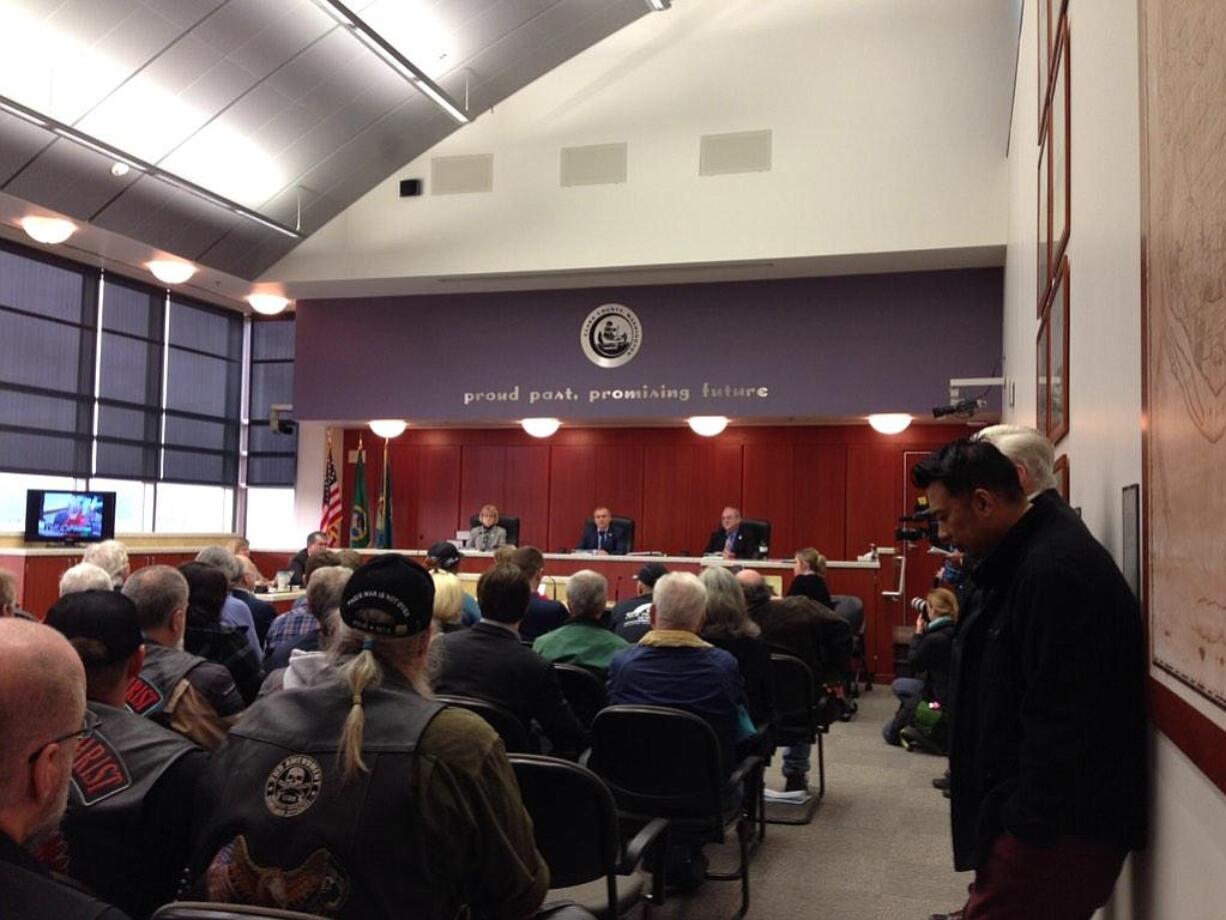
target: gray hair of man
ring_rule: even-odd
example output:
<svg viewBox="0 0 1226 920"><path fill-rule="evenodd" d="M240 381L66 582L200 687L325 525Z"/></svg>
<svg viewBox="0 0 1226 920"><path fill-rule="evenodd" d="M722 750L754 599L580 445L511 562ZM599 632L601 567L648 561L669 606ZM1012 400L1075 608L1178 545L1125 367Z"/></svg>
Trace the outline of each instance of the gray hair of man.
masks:
<svg viewBox="0 0 1226 920"><path fill-rule="evenodd" d="M120 587L124 580L124 574L129 568L129 558L125 545L116 540L110 539L89 546L84 550L82 561L94 564L105 571L111 578L113 587Z"/></svg>
<svg viewBox="0 0 1226 920"><path fill-rule="evenodd" d="M326 566L315 570L311 578L306 592L307 606L318 622L323 622L331 610L339 608L345 587L354 571L344 566Z"/></svg>
<svg viewBox="0 0 1226 920"><path fill-rule="evenodd" d="M655 627L659 629L679 629L697 633L701 630L706 614L707 590L696 575L686 572L676 572L662 576L655 584L652 595L656 618Z"/></svg>
<svg viewBox="0 0 1226 920"><path fill-rule="evenodd" d="M6 570L0 570L0 616L10 615L15 611L17 602L15 580L14 576Z"/></svg>
<svg viewBox="0 0 1226 920"><path fill-rule="evenodd" d="M718 638L758 637L762 631L748 616L745 593L735 575L724 566L707 566L699 577L707 592L706 621L705 634Z"/></svg>
<svg viewBox="0 0 1226 920"><path fill-rule="evenodd" d="M174 567L163 565L154 565L137 569L126 581L122 593L135 603L141 629L146 632L166 627L173 613L177 610L186 609L189 596L189 586L184 576Z"/></svg>
<svg viewBox="0 0 1226 920"><path fill-rule="evenodd" d="M97 565L89 562L81 562L71 567L63 573L59 581L59 597L87 590L101 590L108 591L114 588L112 577L109 573Z"/></svg>
<svg viewBox="0 0 1226 920"><path fill-rule="evenodd" d="M223 546L215 545L203 548L196 556L196 561L210 565L222 571L230 585L241 584L243 577L243 567L233 552Z"/></svg>
<svg viewBox="0 0 1226 920"><path fill-rule="evenodd" d="M1022 485L1031 497L1045 490L1057 488L1058 484L1053 471L1055 459L1054 447L1048 439L1035 429L1016 425L999 424L982 429L973 435L972 440L982 440L991 443L1023 472L1026 480Z"/></svg>
<svg viewBox="0 0 1226 920"><path fill-rule="evenodd" d="M571 575L566 584L566 602L572 618L598 619L605 612L607 597L607 580L603 575L592 570L582 570Z"/></svg>

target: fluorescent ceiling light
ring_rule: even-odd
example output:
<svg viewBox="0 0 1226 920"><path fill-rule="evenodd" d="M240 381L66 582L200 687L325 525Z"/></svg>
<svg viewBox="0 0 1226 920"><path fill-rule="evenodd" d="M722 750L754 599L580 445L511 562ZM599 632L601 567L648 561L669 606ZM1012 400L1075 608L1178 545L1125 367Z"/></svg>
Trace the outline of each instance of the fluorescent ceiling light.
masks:
<svg viewBox="0 0 1226 920"><path fill-rule="evenodd" d="M688 425L696 434L706 437L712 437L724 432L730 420L723 416L695 416L688 419Z"/></svg>
<svg viewBox="0 0 1226 920"><path fill-rule="evenodd" d="M526 433L537 438L546 438L552 436L560 427L560 419L540 417L541 418L526 418L521 421L521 425Z"/></svg>
<svg viewBox="0 0 1226 920"><path fill-rule="evenodd" d="M196 272L195 266L190 263L179 260L153 260L145 265L158 280L168 285L181 284L189 280Z"/></svg>
<svg viewBox="0 0 1226 920"><path fill-rule="evenodd" d="M53 132L73 142L140 171L147 171L147 167L110 146L84 134L63 126L53 126Z"/></svg>
<svg viewBox="0 0 1226 920"><path fill-rule="evenodd" d="M403 420L395 419L381 419L369 421L369 426L373 433L388 440L397 437L403 433L407 427L407 423Z"/></svg>
<svg viewBox="0 0 1226 920"><path fill-rule="evenodd" d="M873 429L882 434L891 435L900 433L908 428L912 421L911 415L904 413L876 413L868 416L868 422Z"/></svg>
<svg viewBox="0 0 1226 920"><path fill-rule="evenodd" d="M69 221L61 218L31 215L22 218L20 224L27 235L38 242L50 245L62 243L69 238L76 229L75 225Z"/></svg>
<svg viewBox="0 0 1226 920"><path fill-rule="evenodd" d="M257 292L248 295L247 301L256 312L265 315L275 315L281 313L287 306L289 302L288 298L275 294L269 293Z"/></svg>
<svg viewBox="0 0 1226 920"><path fill-rule="evenodd" d="M320 7L339 24L353 35L408 82L461 124L471 123L471 117L448 97L446 93L404 55L359 17L338 0L315 0L316 5Z"/></svg>

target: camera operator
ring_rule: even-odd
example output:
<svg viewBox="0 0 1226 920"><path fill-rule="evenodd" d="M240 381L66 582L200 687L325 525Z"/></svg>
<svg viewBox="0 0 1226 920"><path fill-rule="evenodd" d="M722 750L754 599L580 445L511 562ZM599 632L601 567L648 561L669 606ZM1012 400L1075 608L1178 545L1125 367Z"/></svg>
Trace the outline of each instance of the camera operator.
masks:
<svg viewBox="0 0 1226 920"><path fill-rule="evenodd" d="M918 706L922 702L944 706L949 697L949 678L954 636L958 615L958 601L953 592L945 588L937 588L930 592L925 600L915 599L911 604L919 613L915 622L915 631L908 654L907 663L912 677L898 677L890 688L901 703L894 716L883 728L883 735L887 743L899 746L902 742L904 729L908 729L908 740L914 739L921 747L935 751L943 747L938 738L934 740L923 732L916 732L913 724Z"/></svg>

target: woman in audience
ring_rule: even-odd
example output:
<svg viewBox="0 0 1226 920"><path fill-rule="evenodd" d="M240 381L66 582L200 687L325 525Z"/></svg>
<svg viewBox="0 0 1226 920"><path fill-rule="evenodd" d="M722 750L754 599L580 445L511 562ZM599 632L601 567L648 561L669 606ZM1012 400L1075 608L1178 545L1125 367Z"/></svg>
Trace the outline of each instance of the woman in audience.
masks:
<svg viewBox="0 0 1226 920"><path fill-rule="evenodd" d="M228 593L228 579L220 569L200 562L189 562L179 566L179 571L188 582L189 592L184 648L188 652L223 665L229 670L245 703L249 705L258 693L262 681L261 666L245 634L237 628L221 622L222 608Z"/></svg>
<svg viewBox="0 0 1226 920"><path fill-rule="evenodd" d="M791 596L805 596L831 609L834 607L830 592L824 580L826 569L826 559L813 546L796 551L794 563L794 578L786 595Z"/></svg>
<svg viewBox="0 0 1226 920"><path fill-rule="evenodd" d="M434 584L433 618L435 627L439 632L446 633L453 632L465 628L462 618L464 592L460 581L456 575L443 570L438 570L431 573Z"/></svg>
<svg viewBox="0 0 1226 920"><path fill-rule="evenodd" d="M744 592L732 573L724 566L708 566L699 577L708 593L706 622L701 634L702 639L730 653L737 660L745 686L745 694L749 715L757 729L765 727L773 719L773 687L770 652L760 636L761 629L748 615Z"/></svg>
<svg viewBox="0 0 1226 920"><path fill-rule="evenodd" d="M906 660L911 676L895 678L891 690L901 703L892 719L883 728L883 735L888 744L900 745L906 734L921 748L939 750L942 746L941 738L915 737L915 714L920 703L936 704L938 710L950 700L949 685L953 644L959 610L957 599L953 592L945 588L936 588L926 596L926 609L916 618L915 630Z"/></svg>
<svg viewBox="0 0 1226 920"><path fill-rule="evenodd" d="M492 551L506 544L507 538L506 530L498 525L499 515L497 507L491 504L486 504L481 508L479 515L480 525L471 529L469 539L469 548L482 552Z"/></svg>

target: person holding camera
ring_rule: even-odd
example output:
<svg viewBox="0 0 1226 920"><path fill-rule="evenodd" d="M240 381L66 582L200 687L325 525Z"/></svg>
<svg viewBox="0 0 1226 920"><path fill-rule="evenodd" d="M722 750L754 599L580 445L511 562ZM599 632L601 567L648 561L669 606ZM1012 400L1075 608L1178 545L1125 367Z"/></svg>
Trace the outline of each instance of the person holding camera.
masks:
<svg viewBox="0 0 1226 920"><path fill-rule="evenodd" d="M891 689L900 702L899 708L892 719L883 727L883 736L888 744L903 745L905 729L907 740L925 749L941 752L944 746L938 740L931 738L924 728L914 726L919 703L937 704L938 709L946 704L949 698L949 682L954 636L959 610L957 598L948 588L936 588L923 599L915 598L911 604L918 612L907 661L911 677L899 677L893 683Z"/></svg>

